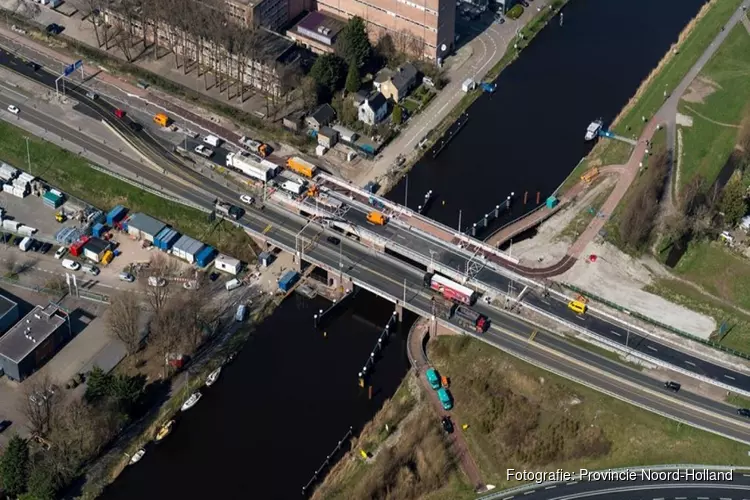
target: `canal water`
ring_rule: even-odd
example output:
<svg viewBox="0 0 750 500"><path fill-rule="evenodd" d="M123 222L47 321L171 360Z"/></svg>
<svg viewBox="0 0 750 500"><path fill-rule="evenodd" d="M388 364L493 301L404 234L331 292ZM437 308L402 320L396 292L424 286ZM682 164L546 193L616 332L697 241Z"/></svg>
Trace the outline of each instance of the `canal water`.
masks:
<svg viewBox="0 0 750 500"><path fill-rule="evenodd" d="M342 313L318 330L313 327L313 314L329 304L323 299L308 300L293 294L253 334L234 362L225 369L216 385L204 391L204 396L196 407L180 415L175 431L164 442L152 447L138 464L127 468L102 497L108 500L156 499L237 499L242 498L275 499L301 498L301 489L352 425L355 435L395 391L408 369L405 341L408 328L415 318L407 312L400 333L392 335L369 380L373 388L372 400L368 399L367 391L358 387L357 374L366 361L393 311L392 305L361 290Z"/></svg>
<svg viewBox="0 0 750 500"><path fill-rule="evenodd" d="M477 221L514 191L515 197L510 210L497 223L507 222L535 207L538 192L541 204L556 189L590 148L583 140L587 124L600 117L608 125L632 96L706 0L571 0L564 10L563 26L555 17L522 54L498 79L495 94L483 94L468 110L468 122L434 160L429 151L408 176L408 205L415 210L429 189L437 195L426 215L457 228L460 210L464 229ZM406 181L402 180L387 196L403 204ZM529 199L524 207L523 196L527 191Z"/></svg>

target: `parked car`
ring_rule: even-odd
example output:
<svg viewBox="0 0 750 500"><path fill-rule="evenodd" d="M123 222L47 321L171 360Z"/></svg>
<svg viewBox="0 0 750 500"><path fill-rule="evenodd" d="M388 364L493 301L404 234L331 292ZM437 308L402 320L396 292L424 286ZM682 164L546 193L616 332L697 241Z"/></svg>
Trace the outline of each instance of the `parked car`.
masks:
<svg viewBox="0 0 750 500"><path fill-rule="evenodd" d="M100 271L101 270L97 267L91 264L84 264L82 267L83 271L87 273L95 276L99 275Z"/></svg>
<svg viewBox="0 0 750 500"><path fill-rule="evenodd" d="M135 281L135 277L131 274L127 272L121 272L119 275L119 279L122 281L129 282L133 282Z"/></svg>
<svg viewBox="0 0 750 500"><path fill-rule="evenodd" d="M678 383L673 381L666 381L664 385L667 389L672 391L674 392L678 392L682 386Z"/></svg>
<svg viewBox="0 0 750 500"><path fill-rule="evenodd" d="M98 94L92 91L87 91L85 95L86 95L86 97L92 100L96 100L98 98Z"/></svg>
<svg viewBox="0 0 750 500"><path fill-rule="evenodd" d="M12 422L8 420L3 420L1 421L0 422L0 433L1 433L10 426Z"/></svg>
<svg viewBox="0 0 750 500"><path fill-rule="evenodd" d="M64 246L60 246L55 253L54 256L55 259L61 259L67 252L67 248Z"/></svg>
<svg viewBox="0 0 750 500"><path fill-rule="evenodd" d="M11 113L15 115L17 115L20 113L20 109L17 106L13 105L9 105L7 108L7 110Z"/></svg>
<svg viewBox="0 0 750 500"><path fill-rule="evenodd" d="M50 243L43 243L43 244L39 251L43 254L47 254L51 249L54 246Z"/></svg>
<svg viewBox="0 0 750 500"><path fill-rule="evenodd" d="M215 281L219 278L220 274L217 272L212 272L209 276L210 281L214 282Z"/></svg>
<svg viewBox="0 0 750 500"><path fill-rule="evenodd" d="M446 433L450 434L454 432L454 427L450 417L446 416L442 418L441 423L442 427Z"/></svg>
<svg viewBox="0 0 750 500"><path fill-rule="evenodd" d="M69 259L63 259L62 262L62 266L67 269L69 270L76 271L80 269L81 265L77 262L73 260Z"/></svg>
<svg viewBox="0 0 750 500"><path fill-rule="evenodd" d="M253 197L249 195L244 194L240 196L240 200L244 203L248 205L252 205L254 201L254 199Z"/></svg>
<svg viewBox="0 0 750 500"><path fill-rule="evenodd" d="M744 408L740 408L736 410L738 415L743 417L750 418L750 409Z"/></svg>
<svg viewBox="0 0 750 500"><path fill-rule="evenodd" d="M334 236L329 236L326 238L328 242L334 245L339 245L341 241L340 239Z"/></svg>
<svg viewBox="0 0 750 500"><path fill-rule="evenodd" d="M213 156L214 152L212 149L207 147L203 145L197 145L194 149L195 153L210 159L211 156Z"/></svg>
<svg viewBox="0 0 750 500"><path fill-rule="evenodd" d="M143 128L143 126L139 123L135 121L131 121L129 124L130 129L136 132L140 132Z"/></svg>
<svg viewBox="0 0 750 500"><path fill-rule="evenodd" d="M56 23L52 23L48 25L47 25L46 29L45 29L48 34L53 35L57 35L63 32L65 28L62 26Z"/></svg>

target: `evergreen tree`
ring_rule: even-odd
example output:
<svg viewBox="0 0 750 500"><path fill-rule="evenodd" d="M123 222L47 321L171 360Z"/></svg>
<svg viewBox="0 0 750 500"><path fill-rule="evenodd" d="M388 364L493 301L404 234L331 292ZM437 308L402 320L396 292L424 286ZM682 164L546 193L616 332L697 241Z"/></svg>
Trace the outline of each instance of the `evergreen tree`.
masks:
<svg viewBox="0 0 750 500"><path fill-rule="evenodd" d="M403 119L403 115L401 106L397 105L395 105L395 106L392 113L392 122L397 125L401 124Z"/></svg>
<svg viewBox="0 0 750 500"><path fill-rule="evenodd" d="M349 64L353 64L360 70L368 61L371 55L372 49L367 32L365 23L362 18L355 15L347 24L341 32L338 37L336 49L338 54Z"/></svg>
<svg viewBox="0 0 750 500"><path fill-rule="evenodd" d="M27 442L15 434L10 439L4 453L0 459L0 478L6 494L10 497L16 497L23 493L26 489L29 476L29 451Z"/></svg>
<svg viewBox="0 0 750 500"><path fill-rule="evenodd" d="M738 172L735 172L723 189L720 204L720 209L724 216L725 222L734 227L747 212L747 205L745 197L746 190L742 182L742 179Z"/></svg>
<svg viewBox="0 0 750 500"><path fill-rule="evenodd" d="M346 64L341 58L334 54L324 54L317 58L310 71L310 75L320 87L327 89L330 94L341 88L346 76Z"/></svg>
<svg viewBox="0 0 750 500"><path fill-rule="evenodd" d="M357 92L359 90L361 82L359 72L356 66L350 63L349 67L345 87L348 92L353 93Z"/></svg>

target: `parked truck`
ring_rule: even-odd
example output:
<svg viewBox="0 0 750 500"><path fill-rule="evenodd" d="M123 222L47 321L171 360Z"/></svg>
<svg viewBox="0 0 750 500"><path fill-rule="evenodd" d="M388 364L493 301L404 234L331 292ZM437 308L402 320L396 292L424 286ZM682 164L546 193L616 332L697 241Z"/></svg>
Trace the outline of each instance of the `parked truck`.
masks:
<svg viewBox="0 0 750 500"><path fill-rule="evenodd" d="M217 200L215 204L215 211L227 217L231 218L235 220L239 220L245 213L244 209L223 201Z"/></svg>
<svg viewBox="0 0 750 500"><path fill-rule="evenodd" d="M311 178L315 176L317 169L315 165L309 162L298 157L292 157L287 160L287 168L297 173L306 177Z"/></svg>
<svg viewBox="0 0 750 500"><path fill-rule="evenodd" d="M244 146L251 152L259 155L263 158L265 158L269 155L270 149L267 145L259 141L254 140L247 136L241 136L240 143Z"/></svg>

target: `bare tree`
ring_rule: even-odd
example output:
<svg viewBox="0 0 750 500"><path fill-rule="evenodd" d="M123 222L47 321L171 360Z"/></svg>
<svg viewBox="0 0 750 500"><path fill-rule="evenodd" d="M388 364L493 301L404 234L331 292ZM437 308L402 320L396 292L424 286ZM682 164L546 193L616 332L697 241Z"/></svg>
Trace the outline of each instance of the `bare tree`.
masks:
<svg viewBox="0 0 750 500"><path fill-rule="evenodd" d="M147 272L147 279L142 282L145 288L145 292L148 303L151 309L156 315L160 314L167 304L172 294L171 288L167 283L167 278L174 275L177 269L178 264L174 261L161 254L154 254L151 258Z"/></svg>
<svg viewBox="0 0 750 500"><path fill-rule="evenodd" d="M139 318L142 313L139 301L134 293L122 293L112 297L106 319L109 330L111 335L123 342L125 345L129 354L134 354L139 351L142 343L140 323Z"/></svg>
<svg viewBox="0 0 750 500"><path fill-rule="evenodd" d="M27 426L31 432L44 436L48 434L51 430L51 425L60 399L58 391L54 389L53 385L48 376L42 376L24 383L24 389L21 395L22 399L19 409L26 418L28 422Z"/></svg>

